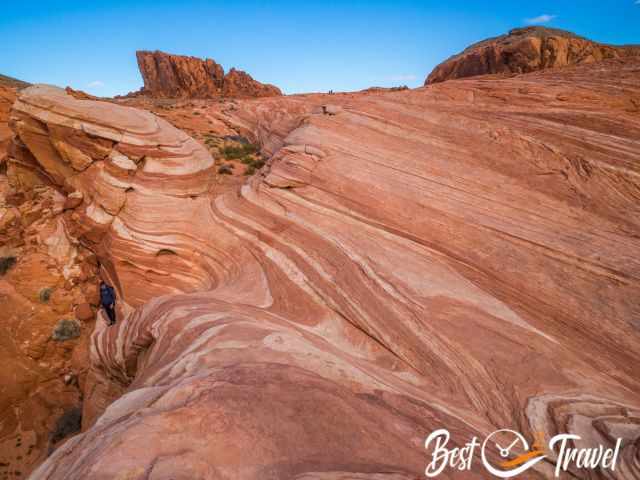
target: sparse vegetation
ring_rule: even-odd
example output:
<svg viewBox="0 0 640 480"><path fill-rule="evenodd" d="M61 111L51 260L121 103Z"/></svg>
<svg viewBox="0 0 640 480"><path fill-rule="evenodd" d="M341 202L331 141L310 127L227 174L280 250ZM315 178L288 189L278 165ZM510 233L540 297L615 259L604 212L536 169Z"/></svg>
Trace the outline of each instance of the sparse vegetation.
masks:
<svg viewBox="0 0 640 480"><path fill-rule="evenodd" d="M5 257L0 257L0 276L4 275L6 272L16 264L17 260L15 256L9 256Z"/></svg>
<svg viewBox="0 0 640 480"><path fill-rule="evenodd" d="M50 299L53 289L49 287L40 290L39 294L39 298L42 303L47 303Z"/></svg>
<svg viewBox="0 0 640 480"><path fill-rule="evenodd" d="M240 159L241 163L248 165L244 175L252 175L257 170L263 167L265 164L264 160L260 157L256 157L253 155L246 155Z"/></svg>
<svg viewBox="0 0 640 480"><path fill-rule="evenodd" d="M52 339L56 341L64 341L74 339L79 337L81 333L81 327L79 323L75 320L64 319L59 321L53 331L52 335Z"/></svg>
<svg viewBox="0 0 640 480"><path fill-rule="evenodd" d="M233 173L233 165L229 164L224 164L218 168L218 173L221 174L225 174L229 175Z"/></svg>
<svg viewBox="0 0 640 480"><path fill-rule="evenodd" d="M80 408L75 407L65 411L61 417L57 421L53 431L50 434L50 443L54 444L67 437L81 430L82 413Z"/></svg>
<svg viewBox="0 0 640 480"><path fill-rule="evenodd" d="M255 145L248 143L250 144L236 145L229 145L225 146L220 149L220 153L228 160L237 159L253 154L257 152L257 148Z"/></svg>

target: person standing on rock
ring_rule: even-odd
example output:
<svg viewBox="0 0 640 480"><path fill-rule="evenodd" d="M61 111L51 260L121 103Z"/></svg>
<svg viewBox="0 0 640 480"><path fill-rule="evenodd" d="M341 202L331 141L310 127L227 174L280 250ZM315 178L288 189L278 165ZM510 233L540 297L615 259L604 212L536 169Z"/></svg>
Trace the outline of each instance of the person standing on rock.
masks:
<svg viewBox="0 0 640 480"><path fill-rule="evenodd" d="M107 314L109 321L109 326L114 325L116 321L115 304L115 292L113 288L105 283L106 282L101 281L100 286L100 297L102 306L105 310Z"/></svg>

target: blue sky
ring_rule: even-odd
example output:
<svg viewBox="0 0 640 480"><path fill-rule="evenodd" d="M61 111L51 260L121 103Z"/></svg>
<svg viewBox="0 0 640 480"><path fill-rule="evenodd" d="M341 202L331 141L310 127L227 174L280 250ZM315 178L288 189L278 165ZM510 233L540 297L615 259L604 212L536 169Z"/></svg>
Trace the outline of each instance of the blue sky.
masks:
<svg viewBox="0 0 640 480"><path fill-rule="evenodd" d="M142 84L135 58L137 49L159 49L167 52L213 58L227 70L234 66L247 71L258 80L275 84L287 93L356 90L371 86L420 85L435 65L474 42L529 23L537 23L569 30L598 41L617 44L640 43L640 0L520 1L384 1L318 2L313 0L273 1L136 1L67 0L57 1L3 2L0 19L0 73L28 81L67 85L98 95L110 96L138 89Z"/></svg>

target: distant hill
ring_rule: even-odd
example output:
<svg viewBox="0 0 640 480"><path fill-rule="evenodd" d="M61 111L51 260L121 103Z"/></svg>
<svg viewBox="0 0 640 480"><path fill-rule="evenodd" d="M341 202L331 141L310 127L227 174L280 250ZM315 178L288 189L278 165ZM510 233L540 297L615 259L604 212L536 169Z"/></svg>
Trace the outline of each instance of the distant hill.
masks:
<svg viewBox="0 0 640 480"><path fill-rule="evenodd" d="M30 84L26 82L7 76L0 74L0 85L3 85L21 89L30 86Z"/></svg>

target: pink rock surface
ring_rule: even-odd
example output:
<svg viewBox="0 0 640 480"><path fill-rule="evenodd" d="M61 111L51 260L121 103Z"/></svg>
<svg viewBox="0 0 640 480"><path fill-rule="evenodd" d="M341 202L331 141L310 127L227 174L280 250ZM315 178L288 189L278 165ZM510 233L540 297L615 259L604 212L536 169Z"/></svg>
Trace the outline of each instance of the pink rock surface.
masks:
<svg viewBox="0 0 640 480"><path fill-rule="evenodd" d="M460 80L411 91L283 97L239 102L217 114L226 124L258 141L271 157L266 167L236 190L220 192L212 180L209 154L184 134L146 111L74 98L49 87L32 87L23 93L13 109L13 128L59 188L83 192L84 203L68 214L69 225L98 254L104 274L117 289L119 322L111 329L98 322L91 342L91 377L85 390L84 432L67 441L32 476L36 479L196 479L422 479L428 458L423 441L432 430L446 426L459 444L501 428L543 433L575 432L592 444L611 445L617 435L625 439L616 478L639 477L640 371L640 185L639 60L629 59L498 80ZM542 462L524 478L552 477L551 465ZM489 478L480 467L462 477L448 470L440 478ZM333 115L323 113L329 101Z"/></svg>

